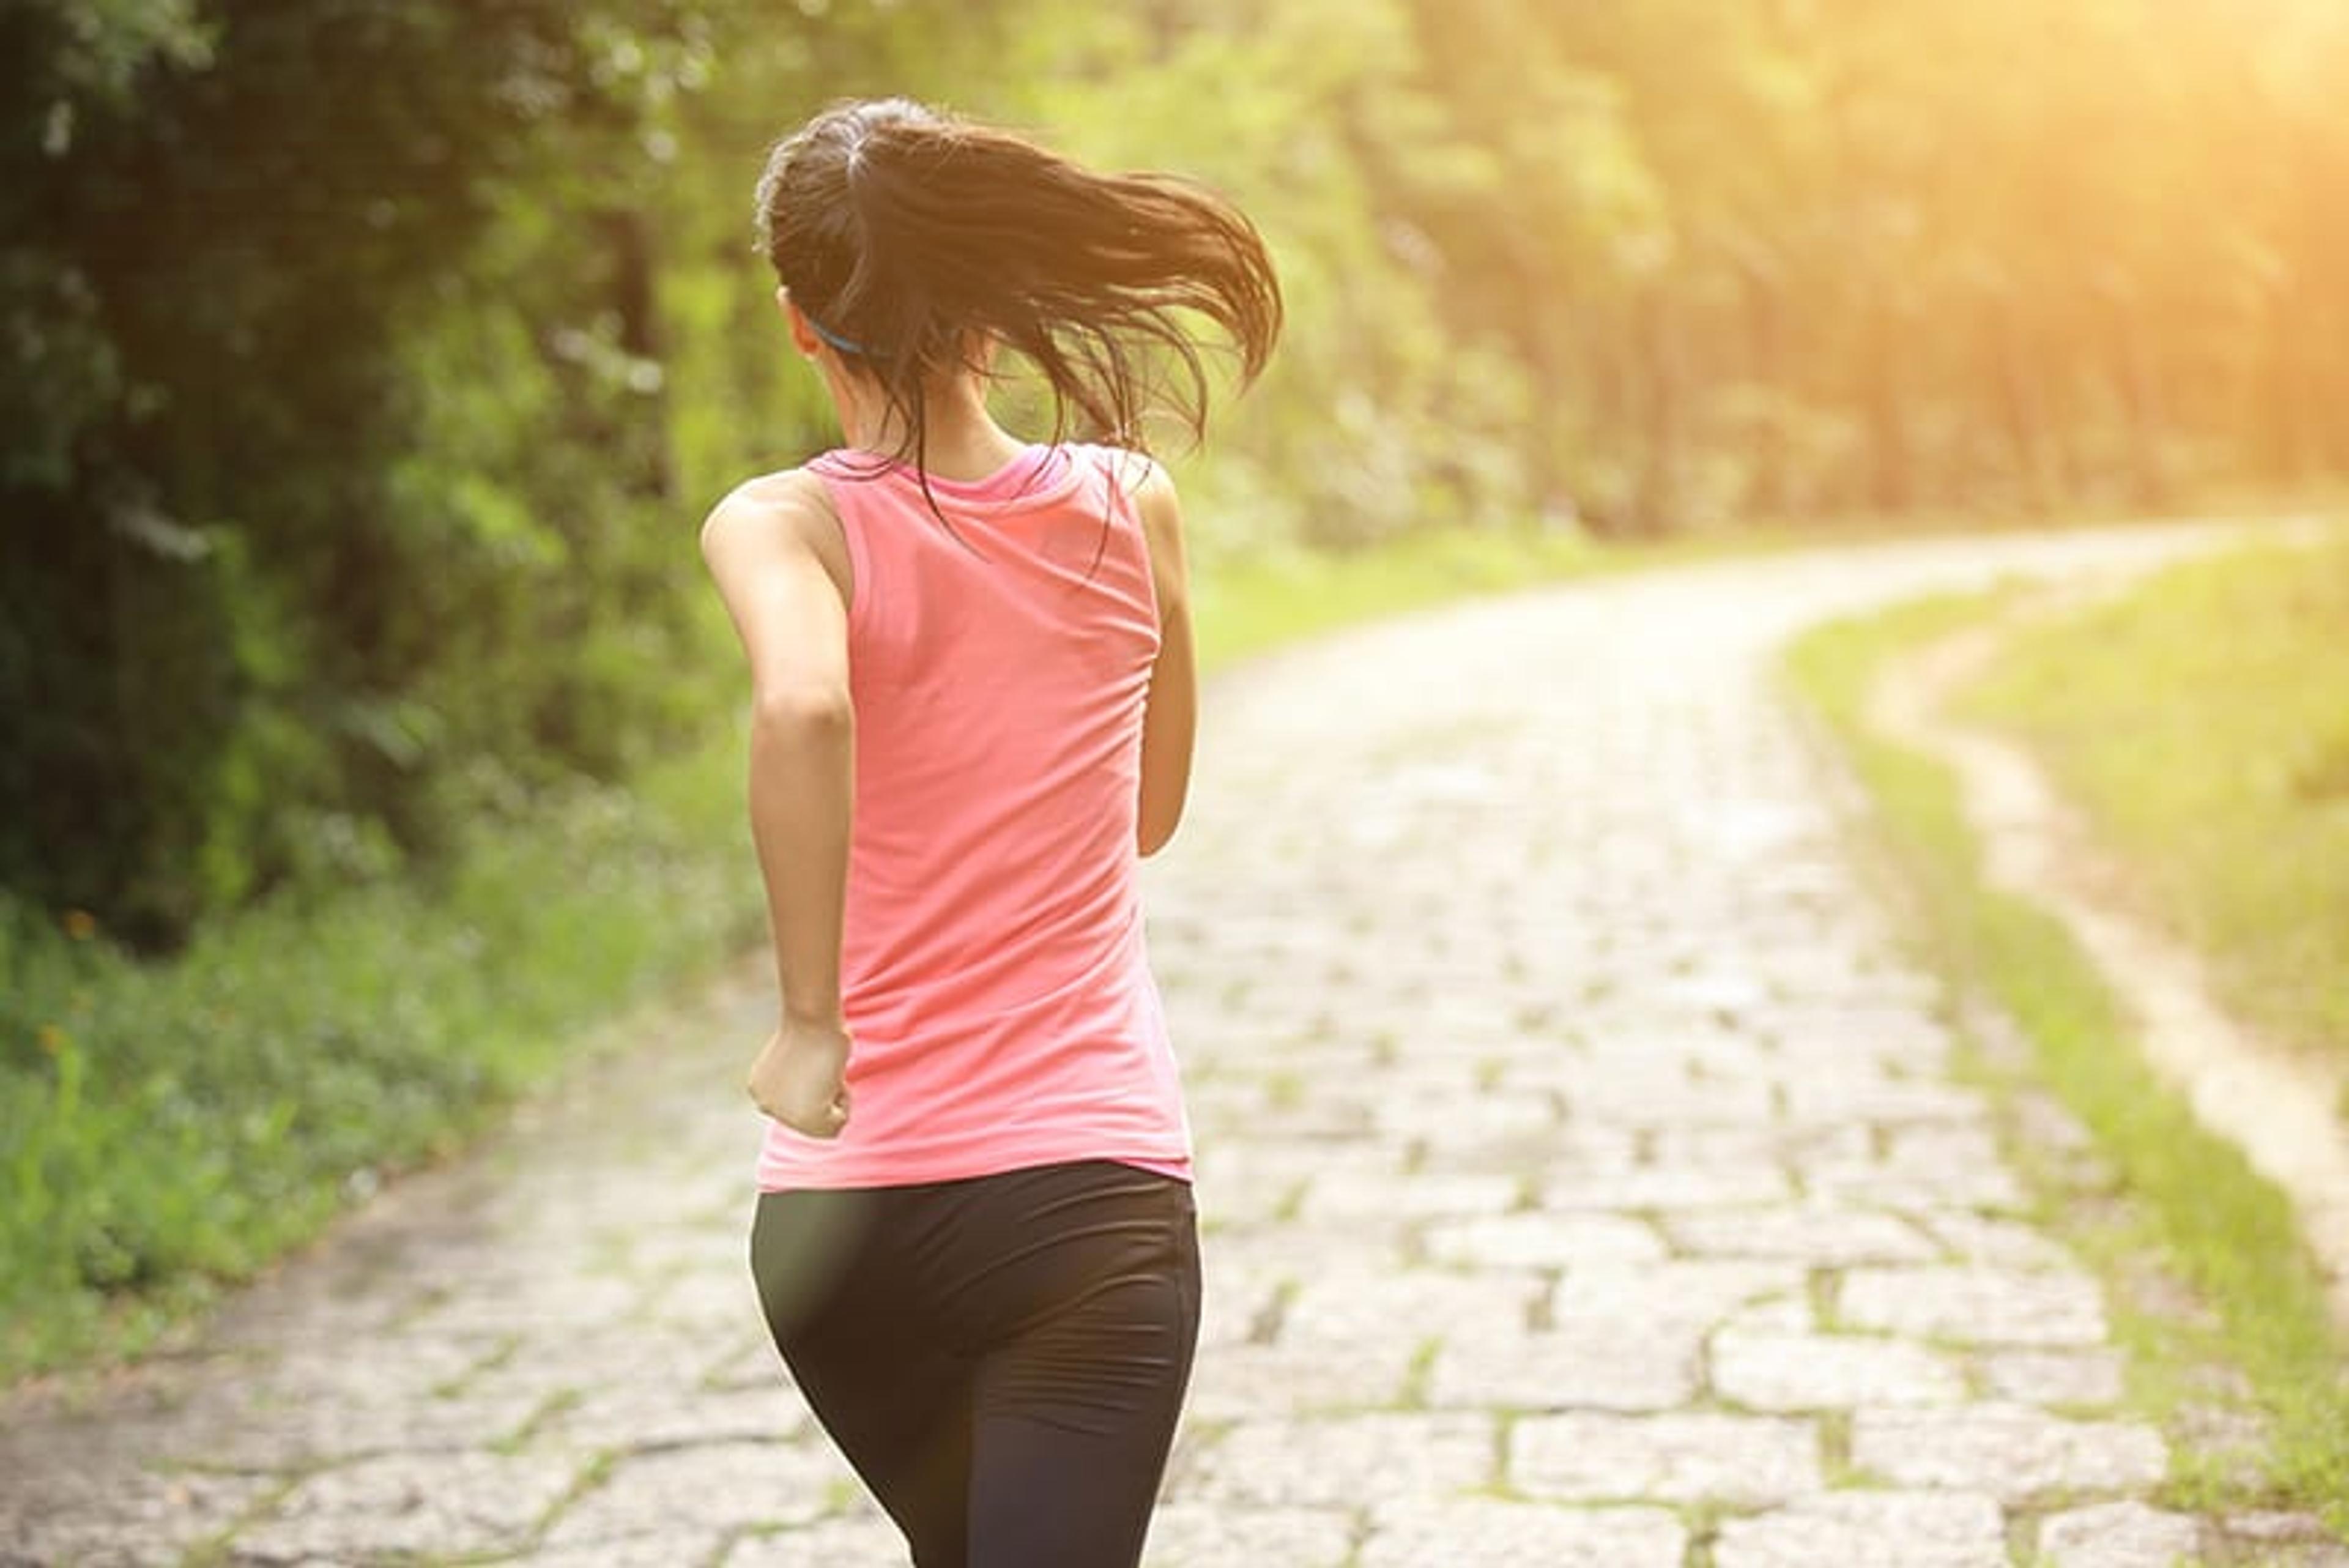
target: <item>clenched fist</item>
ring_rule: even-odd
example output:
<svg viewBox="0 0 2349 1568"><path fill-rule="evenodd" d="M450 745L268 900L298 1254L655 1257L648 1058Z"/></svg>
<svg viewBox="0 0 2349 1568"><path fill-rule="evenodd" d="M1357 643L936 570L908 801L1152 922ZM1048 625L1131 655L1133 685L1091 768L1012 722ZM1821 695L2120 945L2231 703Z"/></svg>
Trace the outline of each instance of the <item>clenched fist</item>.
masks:
<svg viewBox="0 0 2349 1568"><path fill-rule="evenodd" d="M837 1137L850 1118L850 1097L845 1084L845 1070L854 1043L843 1026L816 1025L787 1020L774 1032L752 1064L745 1087L763 1113L806 1136L826 1139Z"/></svg>

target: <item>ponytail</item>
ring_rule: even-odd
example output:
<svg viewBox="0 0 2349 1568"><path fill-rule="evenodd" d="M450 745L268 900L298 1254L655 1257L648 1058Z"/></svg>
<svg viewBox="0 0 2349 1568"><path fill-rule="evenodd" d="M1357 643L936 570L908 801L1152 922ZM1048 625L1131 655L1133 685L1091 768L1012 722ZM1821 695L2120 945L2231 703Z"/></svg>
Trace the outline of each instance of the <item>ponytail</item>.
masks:
<svg viewBox="0 0 2349 1568"><path fill-rule="evenodd" d="M1281 328L1278 283L1260 236L1243 213L1210 191L1171 175L1095 173L1011 133L958 121L902 99L839 104L774 148L757 192L763 252L819 335L877 379L907 431L907 452L918 467L926 450L925 391L943 374L973 366L976 340L992 338L1031 362L1050 389L1056 441L1075 428L1085 436L1141 449L1143 417L1163 400L1196 441L1205 432L1209 383L1191 316L1214 325L1237 351L1239 388L1259 375Z"/></svg>

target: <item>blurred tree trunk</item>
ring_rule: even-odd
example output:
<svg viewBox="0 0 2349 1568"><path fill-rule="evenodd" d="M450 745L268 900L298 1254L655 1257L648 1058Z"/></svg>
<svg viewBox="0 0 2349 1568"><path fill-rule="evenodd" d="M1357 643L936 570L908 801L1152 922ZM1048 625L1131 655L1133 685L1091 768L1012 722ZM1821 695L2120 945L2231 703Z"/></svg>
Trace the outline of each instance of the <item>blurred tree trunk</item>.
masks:
<svg viewBox="0 0 2349 1568"><path fill-rule="evenodd" d="M2034 514L2047 513L2053 503L2053 482L2046 430L2047 400L2038 368L2032 362L2010 294L2001 289L1989 299L1985 347L1990 357L1993 400L2007 440L2012 473L2022 506Z"/></svg>
<svg viewBox="0 0 2349 1568"><path fill-rule="evenodd" d="M1754 446L1749 504L1769 518L1784 518L1790 510L1787 429L1793 400L1784 362L1784 289L1775 269L1764 262L1750 259L1740 269L1751 382L1758 402L1752 437Z"/></svg>
<svg viewBox="0 0 2349 1568"><path fill-rule="evenodd" d="M1640 470L1631 515L1632 531L1643 536L1660 536L1671 532L1686 502L1685 408L1687 398L1685 354L1673 292L1661 281L1643 289L1638 309L1638 345Z"/></svg>
<svg viewBox="0 0 2349 1568"><path fill-rule="evenodd" d="M618 323L617 347L638 365L657 368L666 358L657 304L656 249L647 214L634 206L608 209L596 215L595 226L601 236L609 270L609 295ZM675 477L666 441L641 438L634 442L629 489L648 498L666 499L676 493ZM647 432L667 428L666 384L640 393L652 418L643 422Z"/></svg>
<svg viewBox="0 0 2349 1568"><path fill-rule="evenodd" d="M2112 289L2106 291L2114 379L2124 421L2131 496L2137 505L2153 507L2168 504L2171 491L2162 389L2153 358L2154 352L2130 290Z"/></svg>
<svg viewBox="0 0 2349 1568"><path fill-rule="evenodd" d="M1909 429L1901 365L1900 325L1888 289L1880 286L1874 289L1865 316L1862 393L1869 450L1869 506L1881 514L1895 515L1908 511L1915 497Z"/></svg>

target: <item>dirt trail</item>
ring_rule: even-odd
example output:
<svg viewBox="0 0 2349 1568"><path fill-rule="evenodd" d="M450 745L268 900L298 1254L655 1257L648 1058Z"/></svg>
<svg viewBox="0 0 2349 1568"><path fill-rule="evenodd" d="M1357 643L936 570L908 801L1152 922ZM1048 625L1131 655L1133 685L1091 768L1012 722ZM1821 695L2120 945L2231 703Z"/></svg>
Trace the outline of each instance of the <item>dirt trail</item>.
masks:
<svg viewBox="0 0 2349 1568"><path fill-rule="evenodd" d="M2349 1072L2264 1038L2215 1002L2199 955L2122 906L2114 892L2127 876L2094 841L2081 820L2021 746L1950 716L1951 699L1983 674L2014 638L2128 586L2117 576L2069 581L2028 594L1996 621L1966 628L1893 663L1871 691L1867 721L1887 738L1925 753L1950 767L1959 782L1970 824L1983 846L1985 876L1993 887L2026 898L2062 919L2135 1015L2147 1059L2163 1079L2186 1096L2202 1125L2240 1147L2252 1165L2292 1199L2310 1244L2324 1268L2335 1318L2349 1325L2349 1131L2340 1118Z"/></svg>

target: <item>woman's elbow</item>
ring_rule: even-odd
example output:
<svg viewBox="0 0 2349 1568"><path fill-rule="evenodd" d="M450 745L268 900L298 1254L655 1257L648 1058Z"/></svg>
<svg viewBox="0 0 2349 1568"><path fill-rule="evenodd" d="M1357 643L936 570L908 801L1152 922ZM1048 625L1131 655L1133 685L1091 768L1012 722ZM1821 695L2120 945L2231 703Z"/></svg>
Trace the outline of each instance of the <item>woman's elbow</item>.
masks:
<svg viewBox="0 0 2349 1568"><path fill-rule="evenodd" d="M760 732L784 736L812 737L844 734L854 726L854 710L850 693L840 686L812 684L759 692L753 701L753 723Z"/></svg>

